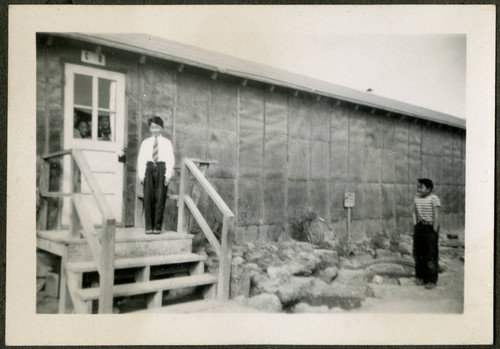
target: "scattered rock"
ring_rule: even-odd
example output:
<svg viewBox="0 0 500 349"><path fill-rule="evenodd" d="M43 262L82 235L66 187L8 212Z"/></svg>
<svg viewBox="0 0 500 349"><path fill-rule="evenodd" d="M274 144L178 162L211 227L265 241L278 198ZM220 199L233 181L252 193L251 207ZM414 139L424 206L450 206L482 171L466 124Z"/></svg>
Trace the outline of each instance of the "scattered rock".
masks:
<svg viewBox="0 0 500 349"><path fill-rule="evenodd" d="M304 296L311 287L314 279L313 277L291 277L290 281L285 284L279 285L276 294L279 298L282 304L285 305L299 301L304 298Z"/></svg>
<svg viewBox="0 0 500 349"><path fill-rule="evenodd" d="M377 258L391 257L393 253L393 252L387 249L376 249L375 252L376 259Z"/></svg>
<svg viewBox="0 0 500 349"><path fill-rule="evenodd" d="M440 246L449 247L454 247L456 248L460 247L464 247L464 242L459 240L443 240L440 242Z"/></svg>
<svg viewBox="0 0 500 349"><path fill-rule="evenodd" d="M331 308L329 312L332 313L340 313L344 312L342 308L338 307L335 307Z"/></svg>
<svg viewBox="0 0 500 349"><path fill-rule="evenodd" d="M301 302L301 303L296 304L294 307L294 313L327 313L329 312L329 308L325 305L321 306L310 306L309 304Z"/></svg>
<svg viewBox="0 0 500 349"><path fill-rule="evenodd" d="M405 266L398 264L388 263L383 263L379 264L376 264L369 266L369 270L379 275L394 277L410 277L413 273L413 268Z"/></svg>
<svg viewBox="0 0 500 349"><path fill-rule="evenodd" d="M231 272L230 289L230 297L233 298L237 296L242 295L246 297L250 297L251 280L254 273L258 267L254 264L243 264L244 262L241 257L237 257L232 260Z"/></svg>
<svg viewBox="0 0 500 349"><path fill-rule="evenodd" d="M377 284L382 284L384 282L384 278L378 275L375 275L372 280L372 283Z"/></svg>
<svg viewBox="0 0 500 349"><path fill-rule="evenodd" d="M279 299L276 295L272 294L268 294L264 293L248 299L247 303L246 305L253 308L266 312L272 313L281 312L282 307Z"/></svg>
<svg viewBox="0 0 500 349"><path fill-rule="evenodd" d="M286 282L290 279L291 275L291 274L288 269L287 266L273 267L272 266L267 268L267 275L268 275L270 279L277 279Z"/></svg>
<svg viewBox="0 0 500 349"><path fill-rule="evenodd" d="M362 268L363 265L362 264L359 260L355 259L350 259L343 257L341 257L339 263L340 263L340 267L346 269L354 270Z"/></svg>
<svg viewBox="0 0 500 349"><path fill-rule="evenodd" d="M337 267L339 263L339 258L337 252L332 250L320 249L316 249L315 251L314 249L314 254L319 258L321 265L322 268L335 267Z"/></svg>
<svg viewBox="0 0 500 349"><path fill-rule="evenodd" d="M361 269L359 270L341 269L338 271L338 275L336 279L335 278L335 283L338 283L346 285L363 285L369 282L373 275L369 270Z"/></svg>
<svg viewBox="0 0 500 349"><path fill-rule="evenodd" d="M318 277L326 283L329 284L337 277L338 273L338 268L336 267L331 267L323 270L319 273Z"/></svg>

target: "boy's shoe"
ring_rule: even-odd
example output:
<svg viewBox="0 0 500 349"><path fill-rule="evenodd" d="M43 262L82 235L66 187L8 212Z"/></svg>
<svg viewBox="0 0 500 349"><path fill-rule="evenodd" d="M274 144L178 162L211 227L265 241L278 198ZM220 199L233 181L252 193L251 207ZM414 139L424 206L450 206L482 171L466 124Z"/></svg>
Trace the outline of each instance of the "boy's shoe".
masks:
<svg viewBox="0 0 500 349"><path fill-rule="evenodd" d="M435 283L427 283L426 285L425 283L425 288L428 289L433 289L437 286L436 285Z"/></svg>
<svg viewBox="0 0 500 349"><path fill-rule="evenodd" d="M150 235L148 234L154 234L154 231L152 230L146 230L145 233L146 234Z"/></svg>
<svg viewBox="0 0 500 349"><path fill-rule="evenodd" d="M161 231L157 230L153 230L153 234L157 235L161 233Z"/></svg>

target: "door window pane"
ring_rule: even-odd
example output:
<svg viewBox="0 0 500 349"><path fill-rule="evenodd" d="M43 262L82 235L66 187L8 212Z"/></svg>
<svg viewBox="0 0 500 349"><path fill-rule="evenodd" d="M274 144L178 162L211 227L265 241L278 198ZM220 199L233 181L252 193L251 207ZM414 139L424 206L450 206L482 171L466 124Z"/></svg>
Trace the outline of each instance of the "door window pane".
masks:
<svg viewBox="0 0 500 349"><path fill-rule="evenodd" d="M115 121L114 113L112 113L105 111L99 111L98 120L98 140L107 141L114 141L114 137Z"/></svg>
<svg viewBox="0 0 500 349"><path fill-rule="evenodd" d="M75 74L74 79L74 105L86 106L91 107L92 105L92 78L93 77L79 74Z"/></svg>
<svg viewBox="0 0 500 349"><path fill-rule="evenodd" d="M74 125L73 138L89 139L93 138L92 137L92 113L91 109L82 108L74 107Z"/></svg>
<svg viewBox="0 0 500 349"><path fill-rule="evenodd" d="M109 109L113 110L114 108L115 85L114 81L102 78L98 78L98 107L102 109Z"/></svg>

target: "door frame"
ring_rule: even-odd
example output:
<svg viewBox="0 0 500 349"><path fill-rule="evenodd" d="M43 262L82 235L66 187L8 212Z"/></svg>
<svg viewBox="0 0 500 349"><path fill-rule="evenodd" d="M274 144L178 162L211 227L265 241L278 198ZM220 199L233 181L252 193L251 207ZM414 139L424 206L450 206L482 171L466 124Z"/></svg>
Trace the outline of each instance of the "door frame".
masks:
<svg viewBox="0 0 500 349"><path fill-rule="evenodd" d="M63 149L71 149L76 148L81 150L114 152L118 155L122 153L125 146L126 136L125 107L125 83L126 79L125 74L118 72L88 66L69 63L64 63L64 72L65 84L64 84ZM93 77L92 100L92 134L96 135L98 116L94 115L98 109L98 94L97 87L98 81L95 77L107 79L116 81L115 106L115 116L114 141L110 142L74 138L73 134L74 124L74 78L75 74L89 75ZM124 208L125 168L124 163L119 162L116 175L122 183L121 187L117 193L121 198L120 217L115 217L118 223L124 222ZM70 192L72 180L71 165L71 160L69 156L64 157L63 184L63 188L64 192ZM69 218L69 198L66 198L63 207L62 216L63 226L65 221L64 217Z"/></svg>

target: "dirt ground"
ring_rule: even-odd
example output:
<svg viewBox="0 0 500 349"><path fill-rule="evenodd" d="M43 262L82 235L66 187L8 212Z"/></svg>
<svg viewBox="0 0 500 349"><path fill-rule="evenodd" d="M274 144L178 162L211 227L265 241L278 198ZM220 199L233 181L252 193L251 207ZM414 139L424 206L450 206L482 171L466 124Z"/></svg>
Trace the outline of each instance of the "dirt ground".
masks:
<svg viewBox="0 0 500 349"><path fill-rule="evenodd" d="M436 289L427 290L423 286L409 285L405 286L399 285L372 285L374 292L377 297L370 297L365 300L360 308L351 310L351 312L408 313L463 313L464 289L464 261L460 258L454 258L444 257L443 262L444 271L440 273Z"/></svg>

